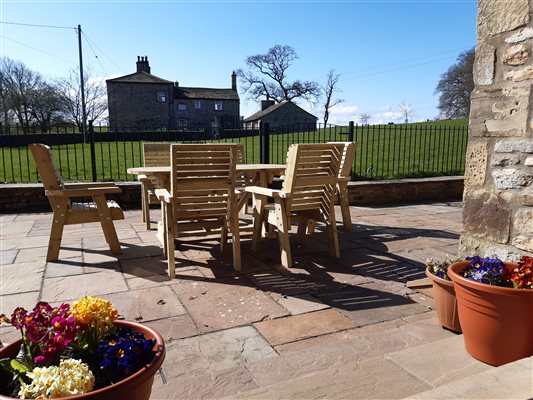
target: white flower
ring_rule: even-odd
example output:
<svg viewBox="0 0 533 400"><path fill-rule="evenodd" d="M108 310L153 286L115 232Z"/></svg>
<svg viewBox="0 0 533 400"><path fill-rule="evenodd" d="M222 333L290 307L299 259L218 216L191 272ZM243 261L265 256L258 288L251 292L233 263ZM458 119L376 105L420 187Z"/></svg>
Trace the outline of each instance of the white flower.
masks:
<svg viewBox="0 0 533 400"><path fill-rule="evenodd" d="M80 360L70 359L65 359L60 361L60 366L40 367L34 368L32 372L26 374L32 381L30 385L22 383L18 396L22 399L41 397L39 398L57 398L90 392L93 388L95 378L88 366Z"/></svg>

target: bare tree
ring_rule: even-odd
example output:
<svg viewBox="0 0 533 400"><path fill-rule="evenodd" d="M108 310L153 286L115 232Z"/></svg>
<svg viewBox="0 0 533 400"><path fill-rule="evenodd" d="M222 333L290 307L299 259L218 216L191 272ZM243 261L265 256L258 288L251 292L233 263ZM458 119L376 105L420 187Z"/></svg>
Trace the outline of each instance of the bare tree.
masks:
<svg viewBox="0 0 533 400"><path fill-rule="evenodd" d="M404 122L407 123L409 122L409 116L413 113L412 106L404 100L400 104L398 108L404 117Z"/></svg>
<svg viewBox="0 0 533 400"><path fill-rule="evenodd" d="M48 132L54 122L55 123L60 122L63 114L63 103L61 97L56 88L46 83L44 86L33 91L32 96L32 116L39 125L43 133Z"/></svg>
<svg viewBox="0 0 533 400"><path fill-rule="evenodd" d="M362 124L367 125L369 120L370 116L368 113L364 112L363 111L360 115L359 113L359 118Z"/></svg>
<svg viewBox="0 0 533 400"><path fill-rule="evenodd" d="M22 126L24 132L28 132L30 126L35 120L33 112L34 101L36 92L45 87L45 82L40 74L29 69L23 63L14 61L5 57L0 60L0 65L2 88L4 111L4 118L7 118L8 113L11 112Z"/></svg>
<svg viewBox="0 0 533 400"><path fill-rule="evenodd" d="M473 73L473 67L475 56L475 50L473 48L460 54L457 59L457 62L449 68L447 72L442 75L435 90L435 94L440 93L439 100L439 109L445 118L457 118L468 117L470 110L470 95L474 88Z"/></svg>
<svg viewBox="0 0 533 400"><path fill-rule="evenodd" d="M320 87L318 83L313 81L304 81L296 80L291 82L287 80L287 70L298 57L297 53L291 46L283 45L275 45L265 54L260 54L247 57L245 61L249 70L238 69L236 73L241 82L241 86L245 93L248 93L249 98L257 102L262 99L273 100L278 103L288 100L292 100L296 98L303 98L310 101L319 97L320 93Z"/></svg>
<svg viewBox="0 0 533 400"><path fill-rule="evenodd" d="M338 82L341 74L336 74L334 69L330 69L327 75L327 80L326 85L321 88L324 94L324 125L326 125L329 119L330 109L336 105L345 101L344 99L340 98L335 98L335 94L342 92L338 87Z"/></svg>
<svg viewBox="0 0 533 400"><path fill-rule="evenodd" d="M57 85L62 97L66 117L77 125L81 131L83 123L81 97L80 79L79 71L75 69L71 69L67 77L59 80ZM86 112L87 120L95 120L102 116L107 109L107 104L106 89L104 85L91 77L91 71L85 67L84 78Z"/></svg>

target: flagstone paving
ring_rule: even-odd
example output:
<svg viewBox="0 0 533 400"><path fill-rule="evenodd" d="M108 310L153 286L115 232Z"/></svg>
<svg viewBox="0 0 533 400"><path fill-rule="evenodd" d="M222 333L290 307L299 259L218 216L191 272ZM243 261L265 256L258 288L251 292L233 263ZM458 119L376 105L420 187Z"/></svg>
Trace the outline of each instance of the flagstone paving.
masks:
<svg viewBox="0 0 533 400"><path fill-rule="evenodd" d="M462 337L441 328L432 309L431 291L406 287L406 283L424 277L425 258L456 255L461 223L461 203L440 203L382 207L351 207L353 229L346 233L339 223L340 260L328 255L327 236L318 224L316 233L308 236L302 245L292 242L294 267L288 270L281 266L277 240L262 239L259 252L251 252L250 236L242 236L242 272L233 271L230 251L221 254L217 237L187 240L176 245L176 279L168 279L166 261L153 231L147 231L139 210L125 211L126 220L114 222L124 253L118 256L110 253L98 224L66 226L59 261L45 262L52 213L0 215L0 312L9 315L16 306L32 307L36 301L70 302L84 295L97 295L112 301L124 318L144 323L157 329L167 341L167 357L154 382L152 399L237 398L241 399L374 398L401 398L422 393L458 378L462 374L475 374L492 368L473 359L462 349ZM0 326L0 338L4 343L17 339L18 335L10 326ZM441 352L442 363L429 356ZM161 213L154 208L152 218L157 219ZM448 371L455 364L460 369Z"/></svg>

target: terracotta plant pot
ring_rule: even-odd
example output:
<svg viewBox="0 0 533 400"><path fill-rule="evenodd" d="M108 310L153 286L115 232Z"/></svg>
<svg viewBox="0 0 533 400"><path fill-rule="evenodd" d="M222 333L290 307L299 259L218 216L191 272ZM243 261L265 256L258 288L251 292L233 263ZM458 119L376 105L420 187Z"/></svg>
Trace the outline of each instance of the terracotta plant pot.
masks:
<svg viewBox="0 0 533 400"><path fill-rule="evenodd" d="M154 360L143 368L132 375L115 384L84 394L60 398L63 400L104 400L117 399L140 400L149 400L155 373L159 370L165 357L165 347L164 340L158 332L147 326L133 322L120 320L114 322L117 327L129 328L134 331L140 332L148 339L156 339L154 349L156 353ZM14 358L19 351L22 339L8 345L0 350L0 358ZM0 374L0 387L6 387L6 380L8 377L4 374ZM13 398L0 395L0 399L13 399Z"/></svg>
<svg viewBox="0 0 533 400"><path fill-rule="evenodd" d="M429 268L426 268L426 275L432 282L435 306L439 322L441 326L457 333L462 333L459 320L456 297L453 282L445 280L436 276L429 271Z"/></svg>
<svg viewBox="0 0 533 400"><path fill-rule="evenodd" d="M465 278L460 275L470 263L466 261L453 264L448 268L448 274L454 283L458 306L460 323L463 331L465 347L469 354L481 361L494 366L498 366L533 355L533 290L502 287L479 283ZM510 263L504 263L508 270L516 268L518 264Z"/></svg>

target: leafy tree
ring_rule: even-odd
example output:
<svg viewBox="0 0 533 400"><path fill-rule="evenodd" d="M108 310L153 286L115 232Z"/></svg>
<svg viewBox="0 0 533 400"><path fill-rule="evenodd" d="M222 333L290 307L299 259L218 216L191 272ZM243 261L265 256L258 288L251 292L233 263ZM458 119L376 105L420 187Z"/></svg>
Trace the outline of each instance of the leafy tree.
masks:
<svg viewBox="0 0 533 400"><path fill-rule="evenodd" d="M296 98L303 98L310 101L319 97L320 93L320 86L317 82L296 80L291 82L287 80L287 71L292 64L298 57L297 53L291 46L283 45L275 45L264 54L259 54L247 57L245 61L249 70L238 69L236 73L241 82L241 86L245 93L248 93L249 98L258 102L262 99L273 100L278 103L288 100L292 100Z"/></svg>
<svg viewBox="0 0 533 400"><path fill-rule="evenodd" d="M35 120L39 125L43 133L48 132L48 131L53 123L61 122L62 118L61 117L63 113L63 102L56 88L48 84L44 84L41 88L34 90L31 95L32 97L31 103L32 115Z"/></svg>
<svg viewBox="0 0 533 400"><path fill-rule="evenodd" d="M66 118L74 122L81 131L83 123L81 96L80 77L79 70L75 69L71 69L68 76L57 81L57 85L63 102L63 107ZM96 80L91 78L91 71L85 67L84 78L85 99L86 109L86 116L88 120L95 120L102 116L107 109L107 103L106 90L105 86Z"/></svg>
<svg viewBox="0 0 533 400"><path fill-rule="evenodd" d="M412 106L404 100L399 106L398 109L404 117L404 122L407 123L409 122L409 116L413 113Z"/></svg>
<svg viewBox="0 0 533 400"><path fill-rule="evenodd" d="M440 93L439 102L439 108L441 115L448 119L455 118L468 117L470 110L470 97L471 93L474 88L473 73L473 67L475 55L475 49L473 48L464 52L459 55L455 64L450 67L446 73L442 74L441 78L435 90L435 94Z"/></svg>
<svg viewBox="0 0 533 400"><path fill-rule="evenodd" d="M344 99L340 98L335 98L335 94L341 91L338 87L338 82L341 74L335 74L335 70L331 69L327 75L327 80L326 85L322 88L324 95L325 99L324 104L324 125L326 125L329 119L330 109L336 105L345 101Z"/></svg>

